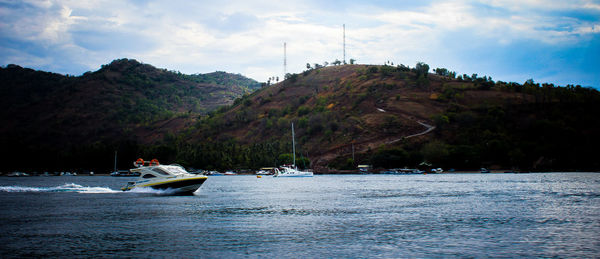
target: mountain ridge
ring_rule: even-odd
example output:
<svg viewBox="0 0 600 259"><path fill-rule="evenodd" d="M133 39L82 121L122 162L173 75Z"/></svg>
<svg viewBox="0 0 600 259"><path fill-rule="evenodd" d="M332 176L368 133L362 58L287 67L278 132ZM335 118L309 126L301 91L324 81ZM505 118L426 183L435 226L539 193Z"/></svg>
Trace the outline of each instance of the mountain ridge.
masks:
<svg viewBox="0 0 600 259"><path fill-rule="evenodd" d="M225 105L232 104L235 99L260 87L260 83L237 74L218 72L206 74L185 75L177 72L159 68L130 59L117 59L93 72L87 72L80 76L68 76L25 68L15 65L0 68L0 77L2 84L0 96L4 101L0 105L0 116L3 126L0 130L2 144L15 150L20 150L19 154L3 154L20 163L15 163L16 168L24 160L25 154L31 153L41 156L47 153L53 154L63 152L71 153L83 145L88 149L98 149L94 145L107 149L115 149L122 143L130 143L149 144L162 142L166 136L183 130L201 115ZM53 166L74 163L69 161L46 163ZM64 160L69 160L70 154L65 154Z"/></svg>
<svg viewBox="0 0 600 259"><path fill-rule="evenodd" d="M227 73L216 72L203 79L201 75L186 75L125 59L115 61L96 71L74 78L44 72L37 77L21 77L21 84L34 84L33 90L10 93L10 87L2 88L3 99L11 99L14 106L4 106L0 114L6 123L0 138L3 144L17 151L2 154L16 161L11 168L17 168L32 155L42 158L31 168L87 168L94 158L101 157L99 165L92 165L104 170L111 168L114 151L118 150L123 162L118 167L128 166L130 161L140 157L150 157L190 167L208 169L254 169L291 162L291 123L295 125L296 136L297 164L302 167L312 167L316 173L330 173L356 169L357 164L369 164L379 168L415 167L426 164L447 169L477 169L481 167L528 170L599 170L600 165L592 155L600 142L595 133L600 131L600 124L595 118L600 115L600 94L594 89L570 85L563 87L529 81L522 83L495 81L486 76L459 74L439 67L430 73L428 64L418 63L415 67L382 65L341 65L313 68L297 74L288 74L284 81L271 85L240 78L227 79ZM49 95L56 98L42 99L49 81L59 84L60 94ZM116 123L120 129L98 126L98 121ZM44 131L29 125L32 119L35 125L49 125ZM7 68L0 69L0 75L10 79L5 74ZM93 82L81 86L76 84L86 80ZM219 104L212 97L224 97ZM49 102L55 109L44 109ZM248 81L252 86L239 83Z"/></svg>

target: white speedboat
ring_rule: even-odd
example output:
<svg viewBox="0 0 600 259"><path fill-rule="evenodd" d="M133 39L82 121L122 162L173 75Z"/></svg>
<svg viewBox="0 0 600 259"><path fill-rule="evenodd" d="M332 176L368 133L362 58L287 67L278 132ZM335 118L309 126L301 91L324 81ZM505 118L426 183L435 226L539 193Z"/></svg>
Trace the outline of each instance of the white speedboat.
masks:
<svg viewBox="0 0 600 259"><path fill-rule="evenodd" d="M313 172L311 171L301 171L296 168L292 166L282 166L274 169L274 173L273 177L313 177Z"/></svg>
<svg viewBox="0 0 600 259"><path fill-rule="evenodd" d="M198 189L205 182L208 177L203 175L195 175L188 172L182 167L178 165L160 165L157 160L152 160L147 167L144 161L139 159L133 164L138 168L131 169L131 173L139 173L140 175L138 180L134 182L128 182L127 186L122 188L123 191L128 191L133 189L146 187L161 190L166 190L175 195L190 195Z"/></svg>
<svg viewBox="0 0 600 259"><path fill-rule="evenodd" d="M276 168L270 167L265 167L261 168L258 172L257 170L256 175L269 175L274 174L274 169Z"/></svg>

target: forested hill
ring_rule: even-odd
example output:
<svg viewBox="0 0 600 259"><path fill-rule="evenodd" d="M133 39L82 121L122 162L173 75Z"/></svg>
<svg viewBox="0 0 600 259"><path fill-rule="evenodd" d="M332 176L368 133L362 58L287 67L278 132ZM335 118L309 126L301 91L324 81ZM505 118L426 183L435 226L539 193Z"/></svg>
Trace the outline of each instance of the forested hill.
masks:
<svg viewBox="0 0 600 259"><path fill-rule="evenodd" d="M486 168L543 171L600 170L600 161L596 157L600 141L600 93L595 89L570 85L561 87L546 83L540 84L530 80L523 83L494 81L488 76L457 74L445 68L430 69L427 64L417 63L415 67L383 65L344 65L311 67L300 74L288 74L285 81L252 91L258 84L235 75L218 72L206 75L184 75L129 60L119 60L79 77L69 77L10 66L0 70L2 104L0 110L3 126L0 133L5 170L17 168L44 170L111 169L114 150L119 152L119 168L129 168L130 162L139 157L204 169L254 169L291 162L291 123L295 126L297 163L301 167L310 167L318 173L355 169L358 164L369 164L379 168L431 166L457 170Z"/></svg>
<svg viewBox="0 0 600 259"><path fill-rule="evenodd" d="M98 161L94 156L102 155L105 150L116 150L119 146L157 143L176 134L197 120L198 116L205 114L219 107L232 104L235 99L251 92L260 87L260 83L240 75L221 72L187 75L158 68L129 59L120 59L103 66L97 71L89 72L77 77L33 70L15 65L9 65L0 69L0 123L0 144L2 145L3 167L8 168L26 167L33 156L38 163L51 168L62 166L66 168L81 166L72 160L80 160L80 156L90 156L85 161Z"/></svg>
<svg viewBox="0 0 600 259"><path fill-rule="evenodd" d="M245 87L252 90L260 89L261 84L253 79L248 78L238 74L233 74L221 71L217 71L211 73L201 74L197 74L186 76L186 79L200 83L216 85L220 85L232 87Z"/></svg>
<svg viewBox="0 0 600 259"><path fill-rule="evenodd" d="M530 80L524 83L493 81L489 76L461 75L443 68L431 70L427 64L419 63L413 68L403 66L346 65L312 68L299 74L288 75L285 81L259 91L236 101L236 105L211 113L187 132L171 149L172 159L184 164L202 168L256 168L290 162L291 144L291 122L295 125L297 156L311 161L301 160L299 166L310 166L317 172L330 172L341 169L356 169L357 164L369 164L379 168L415 167L425 165L437 167L476 170L481 167L524 170L600 170L600 164L595 151L600 144L600 93L594 89L571 85L560 87L550 84L540 84Z"/></svg>

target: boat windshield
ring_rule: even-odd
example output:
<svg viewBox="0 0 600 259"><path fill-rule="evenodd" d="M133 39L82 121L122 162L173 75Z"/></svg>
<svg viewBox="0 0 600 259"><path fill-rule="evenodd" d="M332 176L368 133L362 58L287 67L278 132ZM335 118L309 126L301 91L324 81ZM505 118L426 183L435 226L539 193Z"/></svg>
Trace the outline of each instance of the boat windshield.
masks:
<svg viewBox="0 0 600 259"><path fill-rule="evenodd" d="M167 176L172 174L169 171L159 167L155 167L157 168L153 168L152 171L156 172L162 175L166 175Z"/></svg>
<svg viewBox="0 0 600 259"><path fill-rule="evenodd" d="M187 171L186 171L182 168L178 166L165 166L165 170L166 168L169 172L170 173L174 175L187 174Z"/></svg>

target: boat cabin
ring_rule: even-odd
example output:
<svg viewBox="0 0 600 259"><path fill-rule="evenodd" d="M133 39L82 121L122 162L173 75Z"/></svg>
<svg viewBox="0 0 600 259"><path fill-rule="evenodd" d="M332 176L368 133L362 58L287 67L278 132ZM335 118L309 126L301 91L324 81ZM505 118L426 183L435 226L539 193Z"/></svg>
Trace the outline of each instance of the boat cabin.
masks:
<svg viewBox="0 0 600 259"><path fill-rule="evenodd" d="M144 167L133 169L131 170L141 174L141 178L147 179L159 177L163 178L168 177L176 177L180 175L188 175L187 171L180 166L174 165L160 165L158 166Z"/></svg>

